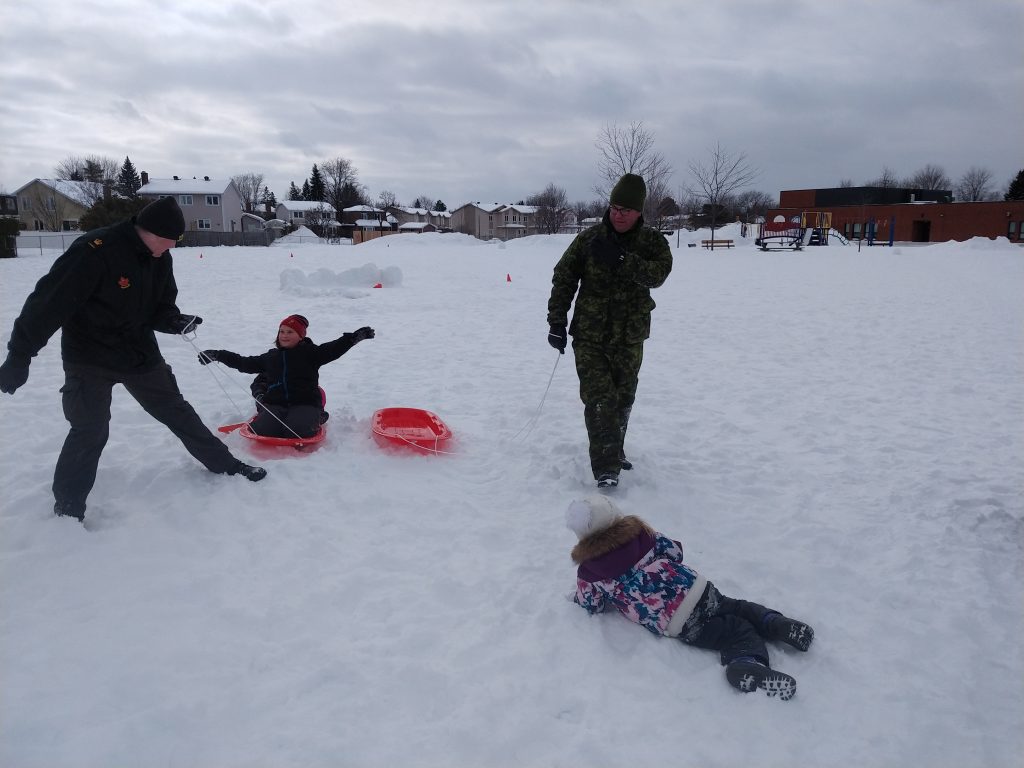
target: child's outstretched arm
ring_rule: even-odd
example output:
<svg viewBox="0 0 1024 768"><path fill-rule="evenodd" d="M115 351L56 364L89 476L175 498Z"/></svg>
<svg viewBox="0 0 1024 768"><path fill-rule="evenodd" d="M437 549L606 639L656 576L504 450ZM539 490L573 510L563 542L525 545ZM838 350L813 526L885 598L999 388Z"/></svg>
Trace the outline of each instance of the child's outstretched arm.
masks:
<svg viewBox="0 0 1024 768"><path fill-rule="evenodd" d="M226 350L203 350L199 356L199 364L206 365L214 361L219 362L229 367L244 373L260 373L264 371L263 356L246 357Z"/></svg>
<svg viewBox="0 0 1024 768"><path fill-rule="evenodd" d="M361 341L375 338L375 329L366 326L349 333L345 333L337 339L318 345L318 363L322 365L337 359Z"/></svg>
<svg viewBox="0 0 1024 768"><path fill-rule="evenodd" d="M591 582L586 581L582 579L577 579L577 588L574 600L576 603L592 614L603 612L607 606L606 596L603 590L599 589Z"/></svg>

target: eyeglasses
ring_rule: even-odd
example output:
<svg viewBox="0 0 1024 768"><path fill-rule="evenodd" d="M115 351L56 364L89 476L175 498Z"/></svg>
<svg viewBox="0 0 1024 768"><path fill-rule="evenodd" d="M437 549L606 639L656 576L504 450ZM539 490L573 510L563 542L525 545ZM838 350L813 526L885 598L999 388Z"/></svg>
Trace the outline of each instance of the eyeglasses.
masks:
<svg viewBox="0 0 1024 768"><path fill-rule="evenodd" d="M639 212L635 210L630 208L614 205L610 205L610 213L620 216L626 216L637 213Z"/></svg>

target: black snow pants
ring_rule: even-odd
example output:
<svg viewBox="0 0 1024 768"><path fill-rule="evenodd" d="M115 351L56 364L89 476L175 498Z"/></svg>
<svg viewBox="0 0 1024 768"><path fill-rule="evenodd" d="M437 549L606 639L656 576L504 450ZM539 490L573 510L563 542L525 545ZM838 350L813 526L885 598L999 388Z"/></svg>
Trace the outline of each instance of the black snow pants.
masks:
<svg viewBox="0 0 1024 768"><path fill-rule="evenodd" d="M56 465L52 491L58 502L84 503L95 482L99 460L109 436L110 409L114 384L122 384L147 413L170 429L181 441L190 454L213 473L232 474L239 464L222 441L213 435L182 395L169 365L163 363L142 373L125 373L89 366L65 365L65 383L61 390L63 411L70 428Z"/></svg>
<svg viewBox="0 0 1024 768"><path fill-rule="evenodd" d="M759 604L722 595L713 584L709 582L698 604L684 626L680 639L687 644L706 649L719 651L722 665L726 665L739 657L752 657L769 666L769 659L765 639L774 639L770 633L770 622L765 619L780 614Z"/></svg>

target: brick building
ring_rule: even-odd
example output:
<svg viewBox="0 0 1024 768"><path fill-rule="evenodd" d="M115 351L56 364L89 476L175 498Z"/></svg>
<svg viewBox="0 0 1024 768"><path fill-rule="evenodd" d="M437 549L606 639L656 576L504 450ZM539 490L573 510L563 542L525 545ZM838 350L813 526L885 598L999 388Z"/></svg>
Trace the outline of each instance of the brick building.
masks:
<svg viewBox="0 0 1024 768"><path fill-rule="evenodd" d="M1024 243L1024 201L976 202L952 202L952 193L946 190L921 190L866 187L781 191L779 207L768 210L765 217L769 222L779 215L789 220L804 213L827 212L832 213L832 228L850 239L870 238L876 241L941 242L952 240L962 241L978 236L993 238L1003 236L1016 243Z"/></svg>

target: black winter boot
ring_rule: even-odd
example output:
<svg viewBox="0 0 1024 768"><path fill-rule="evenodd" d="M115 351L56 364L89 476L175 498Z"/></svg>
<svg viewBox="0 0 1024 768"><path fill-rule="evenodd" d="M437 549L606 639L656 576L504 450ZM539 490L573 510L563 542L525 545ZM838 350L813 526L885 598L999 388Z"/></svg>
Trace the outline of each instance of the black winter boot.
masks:
<svg viewBox="0 0 1024 768"><path fill-rule="evenodd" d="M788 674L771 669L764 664L749 657L733 660L726 668L726 676L729 683L734 687L743 692L752 692L756 690L763 690L768 697L778 696L781 700L787 700L793 697L796 691L796 680Z"/></svg>
<svg viewBox="0 0 1024 768"><path fill-rule="evenodd" d="M814 631L810 626L804 623L787 617L777 612L773 612L766 615L763 621L766 628L764 635L767 639L783 642L798 650L806 652L809 648L814 638Z"/></svg>
<svg viewBox="0 0 1024 768"><path fill-rule="evenodd" d="M264 468L248 465L239 461L235 469L231 474L239 474L254 482L261 480L268 474Z"/></svg>
<svg viewBox="0 0 1024 768"><path fill-rule="evenodd" d="M56 500L54 506L54 514L57 516L66 516L74 518L80 522L84 522L84 515L86 508L85 502L62 500Z"/></svg>
<svg viewBox="0 0 1024 768"><path fill-rule="evenodd" d="M597 488L606 488L617 487L619 479L617 474L608 472L609 473L603 473L598 477L597 484Z"/></svg>

